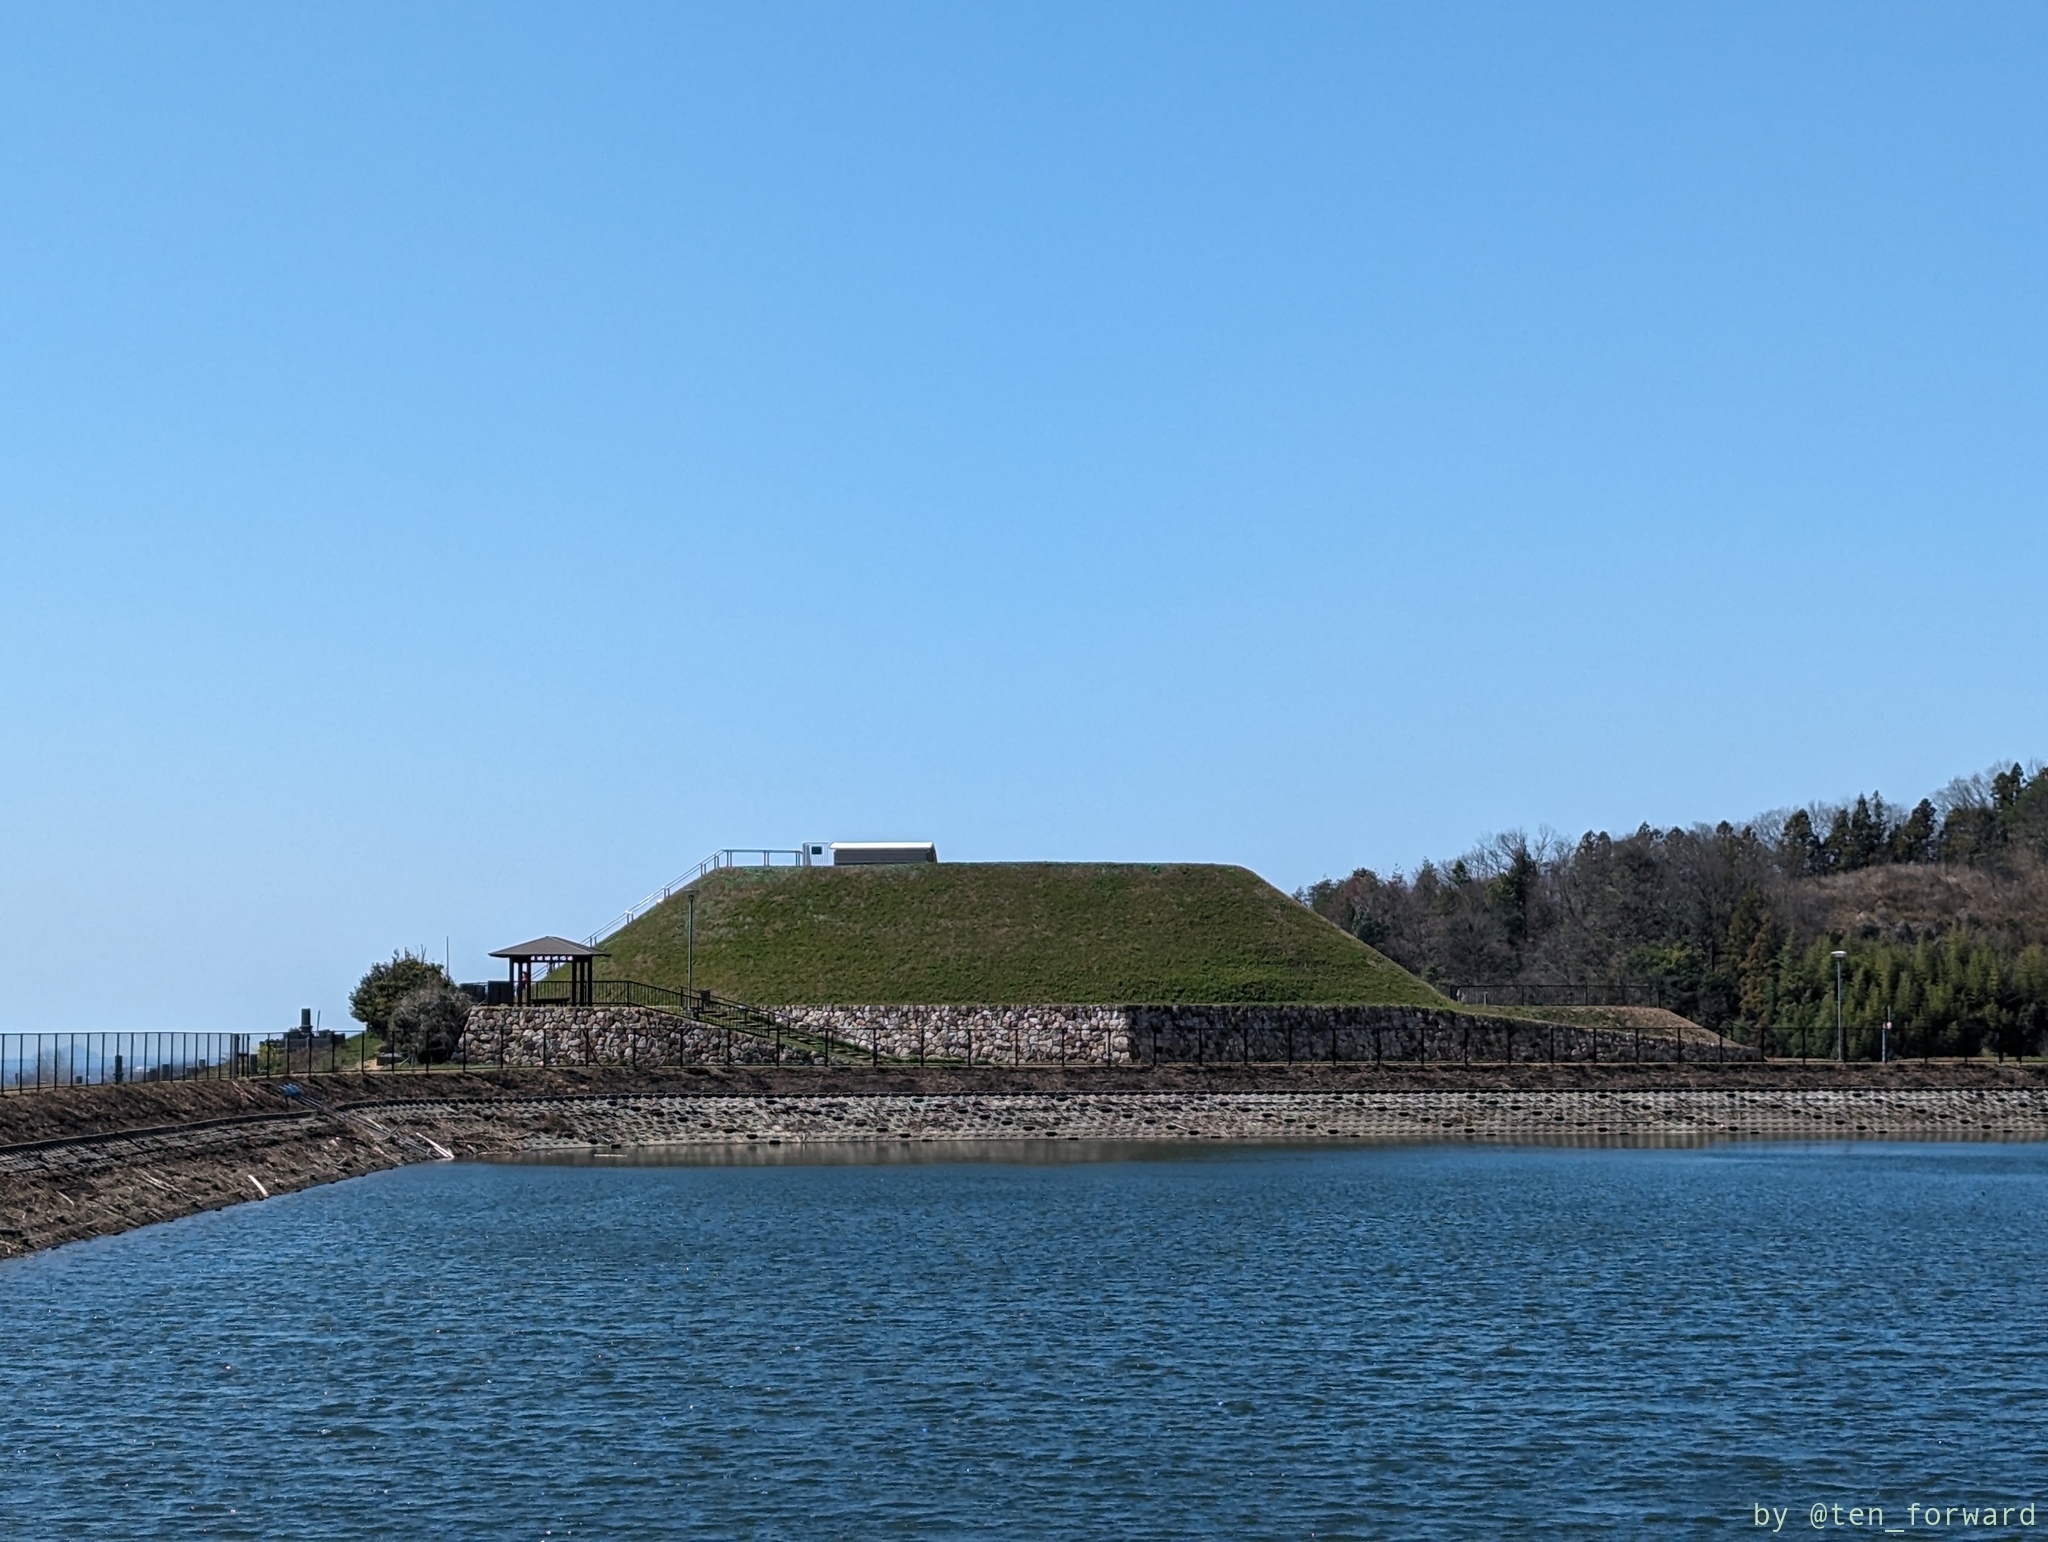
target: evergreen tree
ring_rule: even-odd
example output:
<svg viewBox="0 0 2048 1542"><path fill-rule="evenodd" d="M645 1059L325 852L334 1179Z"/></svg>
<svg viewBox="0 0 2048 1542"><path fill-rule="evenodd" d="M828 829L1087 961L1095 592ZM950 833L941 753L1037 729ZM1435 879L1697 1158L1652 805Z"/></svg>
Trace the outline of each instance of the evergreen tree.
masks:
<svg viewBox="0 0 2048 1542"><path fill-rule="evenodd" d="M1937 832L1936 813L1931 800L1923 798L1902 823L1893 830L1890 842L1890 859L1899 863L1924 863L1934 859Z"/></svg>
<svg viewBox="0 0 2048 1542"><path fill-rule="evenodd" d="M1743 890L1729 925L1726 955L1733 963L1736 986L1735 994L1739 1016L1751 1028L1751 1043L1766 1044L1773 1016L1778 955L1783 936L1759 888L1751 885Z"/></svg>
<svg viewBox="0 0 2048 1542"><path fill-rule="evenodd" d="M1822 840L1816 835L1810 814L1805 809L1797 809L1787 817L1780 842L1780 861L1791 876L1809 876L1825 870L1825 850Z"/></svg>

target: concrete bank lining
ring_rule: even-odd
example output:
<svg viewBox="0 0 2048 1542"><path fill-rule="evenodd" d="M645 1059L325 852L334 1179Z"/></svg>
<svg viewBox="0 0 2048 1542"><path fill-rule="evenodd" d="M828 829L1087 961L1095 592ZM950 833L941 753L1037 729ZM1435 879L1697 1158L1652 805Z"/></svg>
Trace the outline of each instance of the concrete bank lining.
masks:
<svg viewBox="0 0 2048 1542"><path fill-rule="evenodd" d="M485 1078L336 1078L322 1093L353 1117L217 1118L214 1098L194 1099L189 1127L107 1128L97 1135L19 1143L0 1160L0 1258L235 1204L420 1160L430 1140L461 1159L602 1148L932 1141L1291 1141L1690 1144L1734 1140L2048 1141L2048 1087L2015 1077L1991 1085L1759 1086L1541 1086L1197 1088L1028 1087L1031 1073L1009 1080L1017 1090L884 1090L893 1073L832 1085L832 1073L812 1072L808 1081L787 1073L671 1073L663 1091L604 1072L505 1084ZM71 1098L72 1111L121 1109L116 1097ZM922 1084L957 1084L989 1073L933 1072ZM1984 1068L1953 1068L1957 1078L1993 1076ZM1731 1076L1761 1076L1762 1068L1735 1067ZM1105 1083L1137 1073L1100 1072Z"/></svg>
<svg viewBox="0 0 2048 1542"><path fill-rule="evenodd" d="M957 1139L1486 1141L1523 1142L1562 1139L1893 1139L2048 1140L2048 1094L2027 1089L1726 1091L1662 1090L894 1094L813 1096L659 1095L600 1098L417 1101L359 1106L393 1128L417 1128L477 1148L536 1150L570 1147L825 1141Z"/></svg>

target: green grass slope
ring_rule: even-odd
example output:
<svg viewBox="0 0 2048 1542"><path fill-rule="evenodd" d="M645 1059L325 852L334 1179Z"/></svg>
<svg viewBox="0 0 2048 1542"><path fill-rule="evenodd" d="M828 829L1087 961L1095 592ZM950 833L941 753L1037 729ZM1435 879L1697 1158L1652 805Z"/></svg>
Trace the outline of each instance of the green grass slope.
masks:
<svg viewBox="0 0 2048 1542"><path fill-rule="evenodd" d="M760 1004L1276 1002L1447 1005L1420 980L1241 867L1199 864L954 863L842 868L726 870L697 885L696 985ZM686 975L686 898L679 894L606 940L600 974L681 987Z"/></svg>

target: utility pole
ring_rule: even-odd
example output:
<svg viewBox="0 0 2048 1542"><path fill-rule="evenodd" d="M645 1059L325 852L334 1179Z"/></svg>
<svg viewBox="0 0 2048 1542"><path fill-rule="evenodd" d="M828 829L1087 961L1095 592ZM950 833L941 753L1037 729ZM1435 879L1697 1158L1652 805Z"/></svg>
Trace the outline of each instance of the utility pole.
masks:
<svg viewBox="0 0 2048 1542"><path fill-rule="evenodd" d="M687 895L687 926L686 939L688 994L694 998L694 922L696 896L693 888Z"/></svg>
<svg viewBox="0 0 2048 1542"><path fill-rule="evenodd" d="M1843 961L1846 956L1845 950L1835 949L1831 955L1835 962L1837 992L1836 1058L1839 1063L1845 1060L1845 1043L1843 1001Z"/></svg>

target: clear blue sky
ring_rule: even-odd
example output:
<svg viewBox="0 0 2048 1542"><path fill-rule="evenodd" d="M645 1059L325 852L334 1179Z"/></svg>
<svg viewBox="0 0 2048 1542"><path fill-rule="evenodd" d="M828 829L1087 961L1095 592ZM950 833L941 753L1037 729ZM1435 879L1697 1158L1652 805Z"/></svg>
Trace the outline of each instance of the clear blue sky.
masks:
<svg viewBox="0 0 2048 1542"><path fill-rule="evenodd" d="M541 931L584 933L718 845L931 837L944 857L1242 861L1283 886L1455 852L1491 830L1683 824L1875 788L1905 798L2044 743L2044 387L2048 374L2048 9L2016 5L521 6L11 6L0 17L0 1028L277 1027L311 1003L334 1025L363 966L406 943L478 976L488 948Z"/></svg>

